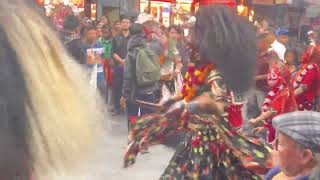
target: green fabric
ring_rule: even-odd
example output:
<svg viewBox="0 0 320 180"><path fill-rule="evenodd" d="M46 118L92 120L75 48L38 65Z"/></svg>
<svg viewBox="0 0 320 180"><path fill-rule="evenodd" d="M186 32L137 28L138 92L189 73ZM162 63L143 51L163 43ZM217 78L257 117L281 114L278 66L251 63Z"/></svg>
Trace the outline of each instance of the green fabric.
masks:
<svg viewBox="0 0 320 180"><path fill-rule="evenodd" d="M160 66L158 57L149 49L145 47L143 47L138 49L138 51L136 61L136 74L137 82L138 86L147 86L152 85L160 81L160 76L161 78L160 71Z"/></svg>
<svg viewBox="0 0 320 180"><path fill-rule="evenodd" d="M101 39L100 41L104 49L104 55L103 57L108 59L112 58L112 40L110 39L111 40L106 40L102 38Z"/></svg>
<svg viewBox="0 0 320 180"><path fill-rule="evenodd" d="M177 41L170 39L169 38L168 47L168 58L171 60L177 56L178 53L179 55L177 48L176 49L177 43Z"/></svg>

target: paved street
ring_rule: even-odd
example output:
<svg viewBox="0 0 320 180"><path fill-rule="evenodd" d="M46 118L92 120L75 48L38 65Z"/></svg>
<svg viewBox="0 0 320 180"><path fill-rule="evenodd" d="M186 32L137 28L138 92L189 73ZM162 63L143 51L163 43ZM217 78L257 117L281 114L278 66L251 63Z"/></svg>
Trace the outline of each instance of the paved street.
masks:
<svg viewBox="0 0 320 180"><path fill-rule="evenodd" d="M127 125L124 117L118 117L116 118L110 118L110 124L108 136L104 139L102 139L102 143L98 149L97 156L94 161L94 165L87 164L85 170L90 169L88 173L95 172L97 179L98 180L102 179L107 180L156 180L158 179L168 163L173 153L173 150L161 145L150 148L150 153L141 155L139 156L135 166L128 169L123 169L122 166L123 158L123 154L125 149L126 141L127 129Z"/></svg>

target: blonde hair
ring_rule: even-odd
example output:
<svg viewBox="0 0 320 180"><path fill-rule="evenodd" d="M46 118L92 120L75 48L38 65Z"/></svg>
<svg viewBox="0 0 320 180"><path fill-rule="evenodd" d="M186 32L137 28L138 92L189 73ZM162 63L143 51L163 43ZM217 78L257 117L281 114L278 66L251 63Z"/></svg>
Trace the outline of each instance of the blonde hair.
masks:
<svg viewBox="0 0 320 180"><path fill-rule="evenodd" d="M97 97L95 92L89 88L88 80L83 69L68 55L59 40L56 34L36 12L27 6L23 0L1 0L0 5L0 24L8 40L10 45L17 55L17 61L20 67L26 85L27 95L25 105L25 109L27 113L27 127L26 131L27 135L28 150L29 154L27 158L31 160L32 173L36 179L43 180L50 180L50 173L65 173L72 172L81 161L87 159L95 146L95 140L99 134L101 125L99 121L103 118L102 104Z"/></svg>

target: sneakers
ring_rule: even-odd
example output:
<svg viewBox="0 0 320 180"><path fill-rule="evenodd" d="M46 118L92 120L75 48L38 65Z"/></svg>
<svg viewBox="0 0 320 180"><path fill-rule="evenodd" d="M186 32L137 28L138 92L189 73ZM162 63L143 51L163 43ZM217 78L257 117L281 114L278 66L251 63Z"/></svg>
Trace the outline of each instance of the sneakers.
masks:
<svg viewBox="0 0 320 180"><path fill-rule="evenodd" d="M125 114L125 111L121 109L112 109L111 114L112 116L116 116Z"/></svg>
<svg viewBox="0 0 320 180"><path fill-rule="evenodd" d="M112 117L113 116L117 116L121 114L120 110L114 110L112 111L111 112Z"/></svg>

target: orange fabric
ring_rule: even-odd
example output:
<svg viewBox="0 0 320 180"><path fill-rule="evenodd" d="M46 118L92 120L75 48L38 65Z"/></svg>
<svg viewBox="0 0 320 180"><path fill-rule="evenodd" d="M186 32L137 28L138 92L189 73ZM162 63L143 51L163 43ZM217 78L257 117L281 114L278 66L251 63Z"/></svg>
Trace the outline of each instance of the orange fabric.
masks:
<svg viewBox="0 0 320 180"><path fill-rule="evenodd" d="M165 61L165 57L164 54L160 54L159 60L161 66L162 65L163 65Z"/></svg>

